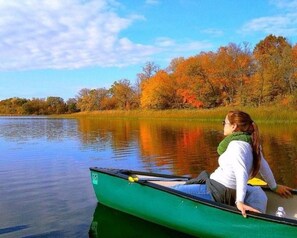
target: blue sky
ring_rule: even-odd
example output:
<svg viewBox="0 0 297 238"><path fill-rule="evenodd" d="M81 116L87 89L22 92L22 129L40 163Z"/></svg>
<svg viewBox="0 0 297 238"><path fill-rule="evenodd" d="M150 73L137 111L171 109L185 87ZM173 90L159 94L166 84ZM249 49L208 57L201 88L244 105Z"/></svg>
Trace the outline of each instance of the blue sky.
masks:
<svg viewBox="0 0 297 238"><path fill-rule="evenodd" d="M202 51L215 51L221 46L227 46L230 42L238 44L249 42L252 48L269 34L286 37L291 44L295 45L297 41L297 0L142 0L10 0L0 0L0 100L14 97L29 98L45 98L49 96L63 97L65 101L69 98L75 97L82 88L109 88L116 81L127 78L133 84L146 62L151 61L163 68L167 67L172 59L178 57L187 57L198 54Z"/></svg>

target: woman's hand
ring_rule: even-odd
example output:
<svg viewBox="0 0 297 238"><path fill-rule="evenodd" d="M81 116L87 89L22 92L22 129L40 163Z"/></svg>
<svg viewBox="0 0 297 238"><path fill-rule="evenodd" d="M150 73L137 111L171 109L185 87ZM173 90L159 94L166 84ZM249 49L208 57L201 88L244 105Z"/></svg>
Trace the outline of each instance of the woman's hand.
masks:
<svg viewBox="0 0 297 238"><path fill-rule="evenodd" d="M260 211L251 207L247 205L242 202L236 202L236 205L237 207L241 212L243 216L244 217L246 218L247 217L246 212L247 211L251 211L255 212L260 213Z"/></svg>
<svg viewBox="0 0 297 238"><path fill-rule="evenodd" d="M275 192L281 196L282 197L287 198L292 197L292 193L291 192L293 189L289 187L282 185L277 185L277 188L273 191Z"/></svg>

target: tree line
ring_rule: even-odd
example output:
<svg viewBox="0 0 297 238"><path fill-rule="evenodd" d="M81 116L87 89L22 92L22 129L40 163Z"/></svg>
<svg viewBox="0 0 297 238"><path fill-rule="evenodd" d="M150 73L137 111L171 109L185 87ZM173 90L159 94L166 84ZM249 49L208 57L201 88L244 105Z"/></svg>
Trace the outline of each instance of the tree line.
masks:
<svg viewBox="0 0 297 238"><path fill-rule="evenodd" d="M147 62L140 73L136 74L136 83L132 84L128 79L122 79L113 83L109 89L104 88L90 89L85 88L80 90L77 95L66 102L60 97L49 97L45 99L30 99L12 98L0 101L0 114L34 114L41 115L71 113L82 111L112 110L119 109L123 110L142 109L160 109L211 108L223 106L250 106L257 107L263 105L272 105L277 104L297 108L297 44L292 45L285 37L270 35L260 41L252 50L248 43L237 44L233 43L220 47L216 51L202 52L188 58L181 57L173 59L167 67L162 69L153 62Z"/></svg>

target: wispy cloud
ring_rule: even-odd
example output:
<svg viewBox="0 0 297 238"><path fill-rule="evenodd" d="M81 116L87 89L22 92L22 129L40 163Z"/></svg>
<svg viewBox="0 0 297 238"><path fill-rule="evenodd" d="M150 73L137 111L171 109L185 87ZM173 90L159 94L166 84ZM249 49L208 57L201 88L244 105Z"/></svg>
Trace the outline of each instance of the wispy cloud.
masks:
<svg viewBox="0 0 297 238"><path fill-rule="evenodd" d="M101 66L119 66L134 63L149 55L154 54L157 50L154 46L138 44L126 38L120 37L120 32L126 29L135 21L143 17L136 15L121 17L115 13L114 9L116 2L112 0L90 0L86 1L78 0L24 0L20 1L16 0L4 1L6 0L0 0L0 70L23 69L31 69L50 68L54 69L67 68L77 68L96 65Z"/></svg>
<svg viewBox="0 0 297 238"><path fill-rule="evenodd" d="M281 9L287 9L289 11L295 11L297 7L297 0L270 0L270 3Z"/></svg>
<svg viewBox="0 0 297 238"><path fill-rule="evenodd" d="M177 42L176 40L166 37L161 37L156 39L155 45L159 48L161 53L162 53L162 56L159 56L159 60L167 63L171 61L174 58L183 56L186 57L193 55L198 54L202 51L204 51L211 50L214 46L213 44L207 41L196 41L184 39L180 41Z"/></svg>
<svg viewBox="0 0 297 238"><path fill-rule="evenodd" d="M242 32L246 33L257 32L263 32L267 34L276 34L286 36L292 36L297 35L297 14L288 14L281 16L267 17L263 17L255 19L254 19L243 26L242 31Z"/></svg>
<svg viewBox="0 0 297 238"><path fill-rule="evenodd" d="M295 0L291 1L287 0L272 0L269 2L279 9L279 14L271 16L265 16L253 19L243 25L240 31L245 34L249 34L257 32L262 32L266 34L274 34L281 35L286 37L291 36L297 36L297 1Z"/></svg>
<svg viewBox="0 0 297 238"><path fill-rule="evenodd" d="M223 36L224 34L223 30L211 28L207 28L209 29L205 29L200 32L206 34L207 34L211 36L218 37Z"/></svg>

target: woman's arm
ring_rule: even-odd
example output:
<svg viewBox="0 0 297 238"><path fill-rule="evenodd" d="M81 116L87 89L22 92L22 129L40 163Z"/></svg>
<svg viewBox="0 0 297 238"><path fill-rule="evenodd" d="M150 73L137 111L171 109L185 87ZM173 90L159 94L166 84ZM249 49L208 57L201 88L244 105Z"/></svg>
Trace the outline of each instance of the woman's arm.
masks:
<svg viewBox="0 0 297 238"><path fill-rule="evenodd" d="M278 185L275 180L274 176L267 161L265 159L262 153L261 154L261 160L260 171L259 171L264 180L266 181L270 189L278 194L283 197L288 198L292 196L291 192L293 189L289 187L282 185Z"/></svg>
<svg viewBox="0 0 297 238"><path fill-rule="evenodd" d="M273 174L268 163L265 159L261 151L261 157L260 168L259 172L262 177L267 183L270 189L272 190L276 189L277 185Z"/></svg>

